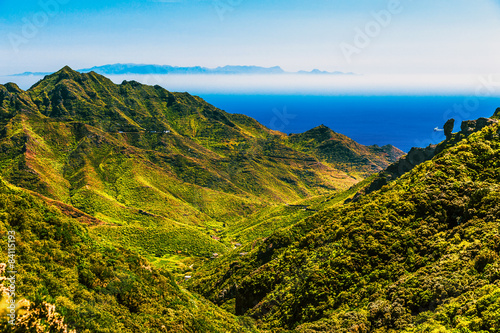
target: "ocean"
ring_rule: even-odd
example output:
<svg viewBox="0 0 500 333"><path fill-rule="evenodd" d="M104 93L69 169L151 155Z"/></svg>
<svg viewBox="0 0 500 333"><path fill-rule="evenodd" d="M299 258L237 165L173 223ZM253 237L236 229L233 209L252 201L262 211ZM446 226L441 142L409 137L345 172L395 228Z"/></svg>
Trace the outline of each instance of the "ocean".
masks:
<svg viewBox="0 0 500 333"><path fill-rule="evenodd" d="M461 121L483 117L490 117L500 105L500 98L478 98L466 96L309 96L287 95L246 95L200 94L206 101L227 112L244 114L254 118L267 127L287 133L301 133L323 124L337 132L345 135L364 145L381 145L391 144L406 152L413 147L424 147L430 144L438 143L444 139L443 131L434 131L435 127L441 129L449 118L455 118L455 131L459 131Z"/></svg>

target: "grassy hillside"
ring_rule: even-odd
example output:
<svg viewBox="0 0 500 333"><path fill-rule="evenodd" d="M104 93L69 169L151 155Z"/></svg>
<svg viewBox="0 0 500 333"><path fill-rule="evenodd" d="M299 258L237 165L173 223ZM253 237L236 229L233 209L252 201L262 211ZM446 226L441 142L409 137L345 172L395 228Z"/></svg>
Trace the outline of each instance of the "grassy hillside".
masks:
<svg viewBox="0 0 500 333"><path fill-rule="evenodd" d="M251 272L269 261L268 254L253 256L265 246L272 251L285 247L287 241L266 245L269 240L292 230L298 238L323 211L337 209L371 179L364 179L398 159L404 153L393 147L366 147L324 127L293 136L270 130L247 116L227 113L188 93L172 93L158 86L146 86L133 81L118 85L95 73L81 74L66 67L23 91L13 83L0 86L0 248L7 249L7 231L16 231L18 316L18 332L256 332L252 318L234 315L248 313L246 306L257 298L234 286L252 279ZM194 272L206 273L213 269L217 280L197 278L196 288L223 308L183 288ZM0 284L4 293L0 307L0 315L6 318L6 267L0 264ZM285 321L268 323L266 318L252 314L257 319L265 319L261 329L294 326ZM235 258L252 264L241 270L230 262ZM6 332L12 329L1 320L0 329ZM1 251L0 262L7 262L7 251ZM221 277L228 267L236 273Z"/></svg>
<svg viewBox="0 0 500 333"><path fill-rule="evenodd" d="M98 219L92 226L94 234L149 256L177 254L179 250L188 255L208 256L213 252L224 252L227 246L211 237L222 231L229 232L244 217L300 200L337 193L348 188L363 178L358 169L345 169L343 160L329 158L328 152L321 154L295 148L286 134L269 130L250 117L225 113L199 98L185 93L172 93L158 86L147 86L131 81L116 85L106 78L95 73L81 74L66 67L37 83L26 92L11 83L0 87L0 175L13 184L33 191L46 197L72 206ZM386 164L395 158L374 150L369 157Z"/></svg>
<svg viewBox="0 0 500 333"><path fill-rule="evenodd" d="M344 201L349 199L372 180L375 176L371 176L345 191L329 195L323 195L294 202L290 204L271 206L263 209L240 220L228 231L223 233L224 236L233 241L233 244L238 242L243 243L252 241L270 236L273 232L293 225L308 217L313 215L322 210L336 206L341 205Z"/></svg>
<svg viewBox="0 0 500 333"><path fill-rule="evenodd" d="M250 323L224 312L202 298L190 293L178 285L166 270L152 268L148 261L134 253L120 247L96 241L81 223L62 214L60 209L50 205L22 190L13 188L0 179L0 224L1 244L0 263L7 263L7 233L15 230L16 258L16 299L18 306L18 321L15 327L6 324L6 300L5 289L11 285L3 277L10 276L4 264L0 264L0 279L3 292L0 307L0 332L63 332L76 330L78 332L254 332Z"/></svg>
<svg viewBox="0 0 500 333"><path fill-rule="evenodd" d="M421 164L380 190L361 197L357 202L325 209L288 228L277 230L267 238L249 243L220 259L208 263L194 275L191 288L229 311L258 319L260 327L275 332L291 330L295 332L488 332L500 330L500 282L499 265L500 237L499 233L500 209L500 126L497 122L445 149L431 160Z"/></svg>

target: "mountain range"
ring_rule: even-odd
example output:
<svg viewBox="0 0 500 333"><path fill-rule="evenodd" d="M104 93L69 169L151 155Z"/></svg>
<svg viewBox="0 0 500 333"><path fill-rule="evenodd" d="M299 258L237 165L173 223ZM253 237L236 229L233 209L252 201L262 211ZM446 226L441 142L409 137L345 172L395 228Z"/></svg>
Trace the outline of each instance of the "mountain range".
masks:
<svg viewBox="0 0 500 333"><path fill-rule="evenodd" d="M17 326L0 319L0 332L427 332L482 332L500 330L500 263L499 259L500 183L500 108L490 119L463 122L461 132L449 134L442 144L405 153L392 146L364 146L322 125L300 134L287 135L267 128L248 116L227 113L188 93L177 93L127 80L118 85L96 72L82 73L65 67L24 91L11 82L0 86L0 219L1 249L7 249L7 234L15 230ZM9 289L7 264L0 264L1 297L0 316L6 318ZM8 251L1 250L0 263L9 263Z"/></svg>
<svg viewBox="0 0 500 333"><path fill-rule="evenodd" d="M95 66L91 68L81 69L77 72L87 73L92 71L104 75L123 75L127 74L150 75L206 75L210 74L227 75L234 75L238 74L255 75L303 74L322 75L355 75L350 72L346 73L338 71L332 72L323 71L316 69L309 71L287 72L278 66L268 68L256 66L228 66L213 68L208 68L199 66L189 67L183 67L164 65L140 64L110 64L101 66ZM52 74L47 72L26 72L19 74L13 76L25 76L30 75L43 76Z"/></svg>

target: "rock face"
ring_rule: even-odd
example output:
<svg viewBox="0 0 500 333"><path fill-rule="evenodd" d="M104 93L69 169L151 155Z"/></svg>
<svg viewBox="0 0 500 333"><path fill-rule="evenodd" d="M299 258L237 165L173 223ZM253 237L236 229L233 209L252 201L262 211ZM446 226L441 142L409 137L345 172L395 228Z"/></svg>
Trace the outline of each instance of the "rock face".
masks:
<svg viewBox="0 0 500 333"><path fill-rule="evenodd" d="M453 119L449 119L444 125L444 133L446 137L447 141L448 140L451 138L453 129L454 127L455 120Z"/></svg>
<svg viewBox="0 0 500 333"><path fill-rule="evenodd" d="M480 118L476 120L463 121L461 125L461 132L465 135L469 135L480 130L485 127L493 124L499 121L496 121L498 120L487 118ZM497 113L498 111L500 109L497 109Z"/></svg>
<svg viewBox="0 0 500 333"><path fill-rule="evenodd" d="M431 159L435 156L437 145L430 145L425 148L418 148L416 147L412 148L408 154L404 156L397 162L389 166L386 170L390 172L393 179L398 178L407 172L411 170L416 166L426 161Z"/></svg>
<svg viewBox="0 0 500 333"><path fill-rule="evenodd" d="M380 189L391 181L396 179L411 170L416 166L431 159L448 147L455 144L466 137L481 130L486 127L498 122L498 119L486 118L480 118L476 120L463 121L461 125L461 131L454 134L452 132L455 120L451 119L446 122L444 126L446 140L438 145L430 145L425 148L412 148L408 154L402 157L396 162L387 167L384 171L380 172L376 178L372 182L359 192L351 199L346 200L346 202L354 201L358 201L360 197ZM493 117L500 116L500 108L498 108Z"/></svg>

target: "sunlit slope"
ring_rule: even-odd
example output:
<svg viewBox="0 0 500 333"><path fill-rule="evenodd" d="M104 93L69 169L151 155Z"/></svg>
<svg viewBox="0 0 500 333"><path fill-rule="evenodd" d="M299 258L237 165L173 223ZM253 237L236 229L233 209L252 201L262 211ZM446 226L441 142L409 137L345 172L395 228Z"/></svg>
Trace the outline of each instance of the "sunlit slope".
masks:
<svg viewBox="0 0 500 333"><path fill-rule="evenodd" d="M7 325L5 289L11 285L2 278L11 276L4 264L8 262L7 251L0 251L0 279L2 290L0 309L0 332L11 332L153 332L254 332L249 323L221 310L202 298L187 291L178 285L167 271L154 268L143 258L134 253L117 246L97 242L79 220L69 218L61 213L61 209L29 194L25 191L8 185L0 178L0 248L7 249L7 232L15 231L15 296L18 307L16 326Z"/></svg>
<svg viewBox="0 0 500 333"><path fill-rule="evenodd" d="M498 254L500 247L500 125L496 123L486 127L444 150L432 159L417 166L411 171L377 191L361 197L359 201L320 211L289 228L277 230L267 238L245 244L222 258L208 263L193 277L192 288L228 310L256 318L262 322L261 327L277 332L288 330L299 332L477 332L496 331L500 329L498 312L500 308L500 258Z"/></svg>
<svg viewBox="0 0 500 333"><path fill-rule="evenodd" d="M81 74L66 67L56 73L49 75L25 92L11 84L0 86L0 174L11 183L73 206L99 219L102 234L112 234L128 243L121 226L136 228L134 233L129 228L126 235L135 235L140 238L141 228L157 228L161 239L168 240L173 233L194 233L207 244L214 244L209 234L220 229L230 229L237 221L266 207L291 203L320 195L330 195L350 187L362 178L357 169L351 173L341 163L311 151L296 149L287 135L267 129L249 116L229 114L188 93L172 93L158 86L150 86L124 81L120 86L95 73ZM389 163L394 157L374 151L374 156ZM162 242L165 248L173 251L173 245ZM191 253L201 253L198 249L182 249ZM203 254L215 249L211 245Z"/></svg>

